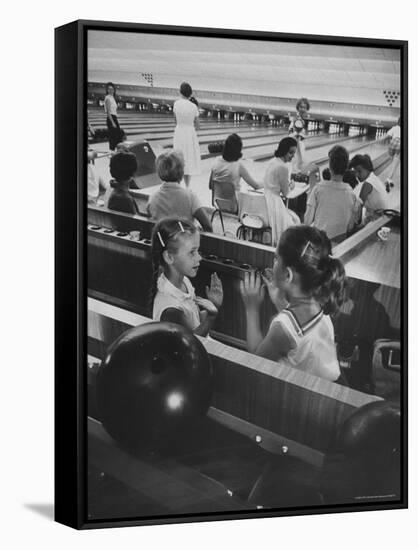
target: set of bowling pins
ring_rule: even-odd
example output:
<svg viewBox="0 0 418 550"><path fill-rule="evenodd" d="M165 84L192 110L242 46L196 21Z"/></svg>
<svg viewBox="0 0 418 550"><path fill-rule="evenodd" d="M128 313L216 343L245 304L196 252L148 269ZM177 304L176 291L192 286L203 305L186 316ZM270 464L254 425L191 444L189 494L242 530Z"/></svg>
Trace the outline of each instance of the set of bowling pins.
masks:
<svg viewBox="0 0 418 550"><path fill-rule="evenodd" d="M383 128L378 128L376 131L376 139L378 139L382 137L386 134L386 130Z"/></svg>
<svg viewBox="0 0 418 550"><path fill-rule="evenodd" d="M307 124L307 131L310 132L314 132L319 130L319 122L317 121L308 121Z"/></svg>
<svg viewBox="0 0 418 550"><path fill-rule="evenodd" d="M340 123L331 123L329 126L328 134L340 134L344 132L344 125Z"/></svg>
<svg viewBox="0 0 418 550"><path fill-rule="evenodd" d="M361 126L350 126L349 128L348 135L350 136L354 136L363 135L367 132L366 131L365 127Z"/></svg>

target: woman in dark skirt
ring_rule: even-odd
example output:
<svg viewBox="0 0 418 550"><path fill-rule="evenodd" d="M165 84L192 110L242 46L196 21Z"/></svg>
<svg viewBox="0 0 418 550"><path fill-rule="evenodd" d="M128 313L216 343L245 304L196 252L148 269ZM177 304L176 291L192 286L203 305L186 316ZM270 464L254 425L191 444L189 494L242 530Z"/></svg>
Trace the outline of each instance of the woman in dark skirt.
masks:
<svg viewBox="0 0 418 550"><path fill-rule="evenodd" d="M104 108L106 115L106 121L109 134L109 146L110 150L115 150L116 146L121 140L122 131L120 128L117 116L117 103L115 95L115 85L111 82L106 83L106 95L104 101Z"/></svg>

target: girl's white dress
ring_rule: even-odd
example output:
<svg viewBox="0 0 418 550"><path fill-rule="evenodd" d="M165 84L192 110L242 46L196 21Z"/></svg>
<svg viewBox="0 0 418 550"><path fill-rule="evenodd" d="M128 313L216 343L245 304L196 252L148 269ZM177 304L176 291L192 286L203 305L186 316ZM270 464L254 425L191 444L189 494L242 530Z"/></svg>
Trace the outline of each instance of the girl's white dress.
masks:
<svg viewBox="0 0 418 550"><path fill-rule="evenodd" d="M283 329L287 333L293 344L293 347L286 356L278 360L279 365L297 369L330 381L335 381L339 378L341 373L336 351L334 339L334 330L332 322L329 316L323 314L322 310L308 322L302 326L291 310L285 309L272 319L272 324L279 323Z"/></svg>
<svg viewBox="0 0 418 550"><path fill-rule="evenodd" d="M159 321L163 311L169 308L173 308L182 311L186 318L190 330L196 329L200 323L199 309L195 301L195 292L193 286L188 278L184 276L184 283L188 292L184 292L176 287L168 280L164 274L161 274L158 279L157 286L157 292L154 300L153 309L153 321Z"/></svg>
<svg viewBox="0 0 418 550"><path fill-rule="evenodd" d="M195 104L188 100L184 99L180 99L174 102L173 108L176 118L176 127L174 133L174 139L173 143L174 149L181 151L184 157L185 164L184 175L197 175L201 173L201 162L199 144L194 125L195 118L200 114Z"/></svg>

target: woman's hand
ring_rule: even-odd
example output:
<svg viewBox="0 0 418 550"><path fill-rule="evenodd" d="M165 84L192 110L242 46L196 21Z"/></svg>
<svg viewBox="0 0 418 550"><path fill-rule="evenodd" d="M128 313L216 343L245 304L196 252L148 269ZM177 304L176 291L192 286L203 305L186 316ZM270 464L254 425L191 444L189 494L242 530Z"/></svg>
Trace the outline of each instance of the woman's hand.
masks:
<svg viewBox="0 0 418 550"><path fill-rule="evenodd" d="M244 280L240 280L240 290L243 301L245 306L247 310L257 310L259 309L264 298L265 292L264 286L262 284L261 278L259 274L255 272L251 272L249 273L245 273Z"/></svg>
<svg viewBox="0 0 418 550"><path fill-rule="evenodd" d="M268 292L271 301L278 311L280 311L287 306L287 301L282 294L279 288L275 284L273 278L273 270L270 268L266 268L263 273L262 278L264 282Z"/></svg>
<svg viewBox="0 0 418 550"><path fill-rule="evenodd" d="M210 316L214 317L218 314L218 310L217 308L211 300L205 299L200 297L196 297L195 302L199 307L200 308L204 310L203 313L205 313ZM201 322L202 320L202 315L201 317Z"/></svg>
<svg viewBox="0 0 418 550"><path fill-rule="evenodd" d="M222 283L217 274L213 273L211 276L211 280L210 287L206 286L206 293L207 297L215 306L218 310L220 308L223 302L223 288Z"/></svg>

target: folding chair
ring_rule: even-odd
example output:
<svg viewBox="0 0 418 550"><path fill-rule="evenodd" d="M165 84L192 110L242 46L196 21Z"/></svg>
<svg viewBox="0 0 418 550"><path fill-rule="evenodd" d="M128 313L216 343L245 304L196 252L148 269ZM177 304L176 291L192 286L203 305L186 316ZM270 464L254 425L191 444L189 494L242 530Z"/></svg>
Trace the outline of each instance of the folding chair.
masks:
<svg viewBox="0 0 418 550"><path fill-rule="evenodd" d="M211 223L212 223L217 213L220 218L223 234L225 235L225 231L223 214L231 215L239 219L238 215L239 209L238 201L236 196L235 187L232 182L220 182L213 178L212 173L211 174L209 183L209 187L212 192L212 204L215 208L211 218Z"/></svg>

